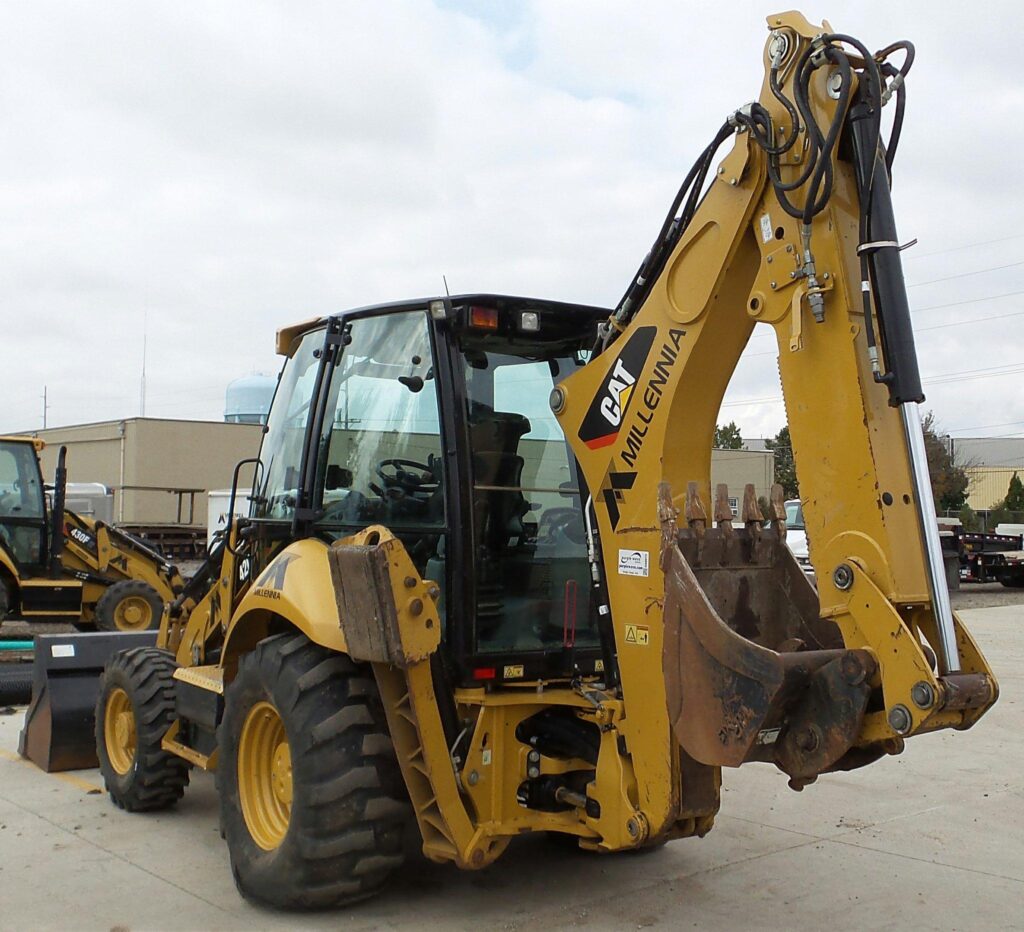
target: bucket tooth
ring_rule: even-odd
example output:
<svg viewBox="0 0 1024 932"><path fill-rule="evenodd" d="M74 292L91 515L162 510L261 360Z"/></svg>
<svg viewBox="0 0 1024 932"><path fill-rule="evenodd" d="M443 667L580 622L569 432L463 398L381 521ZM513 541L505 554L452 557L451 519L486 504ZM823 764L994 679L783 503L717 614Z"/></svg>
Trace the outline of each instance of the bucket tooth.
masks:
<svg viewBox="0 0 1024 932"><path fill-rule="evenodd" d="M776 483L772 486L770 495L771 517L772 526L781 541L785 542L787 531L784 490L780 484Z"/></svg>
<svg viewBox="0 0 1024 932"><path fill-rule="evenodd" d="M754 486L748 483L744 488L742 511L742 519L751 542L755 546L760 541L762 528L765 520L758 503Z"/></svg>
<svg viewBox="0 0 1024 932"><path fill-rule="evenodd" d="M696 541L696 563L702 562L702 557L705 533L707 526L707 513L698 492L698 483L690 480L687 487L684 515L686 519L688 528Z"/></svg>
<svg viewBox="0 0 1024 932"><path fill-rule="evenodd" d="M733 512L729 503L728 486L724 484L718 484L716 488L715 510L714 508L716 527L726 536L730 538L733 534Z"/></svg>

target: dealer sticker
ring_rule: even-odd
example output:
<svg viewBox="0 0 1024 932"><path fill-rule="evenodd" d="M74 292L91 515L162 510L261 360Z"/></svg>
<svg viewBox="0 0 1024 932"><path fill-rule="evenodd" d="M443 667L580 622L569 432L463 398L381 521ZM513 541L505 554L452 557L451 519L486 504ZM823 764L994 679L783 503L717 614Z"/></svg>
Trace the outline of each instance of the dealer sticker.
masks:
<svg viewBox="0 0 1024 932"><path fill-rule="evenodd" d="M619 549L618 572L621 575L645 577L649 577L650 556L649 552L645 551Z"/></svg>

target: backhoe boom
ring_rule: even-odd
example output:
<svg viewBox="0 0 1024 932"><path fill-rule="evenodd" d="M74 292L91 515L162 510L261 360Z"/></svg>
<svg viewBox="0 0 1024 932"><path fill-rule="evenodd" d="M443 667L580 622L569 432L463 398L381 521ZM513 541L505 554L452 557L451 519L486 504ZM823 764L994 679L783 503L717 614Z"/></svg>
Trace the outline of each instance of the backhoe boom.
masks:
<svg viewBox="0 0 1024 932"><path fill-rule="evenodd" d="M645 708L644 722L635 722L634 749L672 722L685 751L709 766L772 758L801 786L825 770L864 764L918 732L971 725L996 699L996 682L979 651L950 609L939 555L930 551L934 510L919 438L920 383L890 201L887 156L879 134L884 78L899 74L886 56L870 57L860 44L791 13L770 17L761 99L728 118L734 148L713 171L709 148L632 286L605 328L597 359L559 386L555 409L593 492L625 704ZM751 495L737 530L721 491L715 505L710 484L711 439L726 386L756 324L773 327L813 563L819 580L818 600L801 590L807 582L787 568L780 497L767 530ZM672 780L666 755L634 755L640 787ZM617 555L628 550L651 555L647 577L620 574ZM626 636L638 624L649 630L643 647ZM658 481L671 490L658 519ZM652 676L651 667L663 654L665 678ZM702 175L714 178L697 206Z"/></svg>

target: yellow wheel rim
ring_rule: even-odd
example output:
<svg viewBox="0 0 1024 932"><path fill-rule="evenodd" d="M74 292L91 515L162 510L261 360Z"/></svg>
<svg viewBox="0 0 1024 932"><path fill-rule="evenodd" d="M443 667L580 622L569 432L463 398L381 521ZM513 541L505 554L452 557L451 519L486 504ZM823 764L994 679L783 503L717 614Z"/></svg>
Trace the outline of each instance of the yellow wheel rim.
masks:
<svg viewBox="0 0 1024 932"><path fill-rule="evenodd" d="M148 600L140 596L130 596L121 600L114 609L114 620L116 628L123 631L149 630L153 617L153 609Z"/></svg>
<svg viewBox="0 0 1024 932"><path fill-rule="evenodd" d="M108 695L104 713L104 735L106 752L110 764L119 775L126 775L133 766L137 748L137 735L134 711L130 699L125 691L119 687L115 687Z"/></svg>
<svg viewBox="0 0 1024 932"><path fill-rule="evenodd" d="M260 702L250 710L242 727L238 750L238 786L243 817L252 838L264 850L273 850L281 844L288 830L292 800L292 763L289 743L280 715L270 702Z"/></svg>

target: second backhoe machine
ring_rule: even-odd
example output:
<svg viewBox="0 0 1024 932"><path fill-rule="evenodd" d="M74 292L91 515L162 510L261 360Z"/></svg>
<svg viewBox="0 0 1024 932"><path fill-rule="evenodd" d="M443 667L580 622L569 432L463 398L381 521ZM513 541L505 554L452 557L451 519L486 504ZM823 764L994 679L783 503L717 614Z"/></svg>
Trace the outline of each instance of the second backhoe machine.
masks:
<svg viewBox="0 0 1024 932"><path fill-rule="evenodd" d="M96 715L98 756L113 802L132 811L163 809L182 797L192 767L215 771L232 872L243 895L279 907L331 907L373 894L403 865L403 835L414 819L426 857L474 870L490 864L523 832L560 832L591 852L629 851L711 831L720 804L721 768L769 761L799 790L830 771L854 769L900 751L914 735L972 726L997 699L997 681L947 599L918 411L922 393L890 196L890 176L914 49L904 41L873 52L855 39L788 12L770 17L760 98L730 114L689 172L640 270L614 309L481 293L359 308L284 329L277 335L284 366L255 471L252 515L232 522L222 554L165 612L156 647L120 652L106 665ZM735 526L727 489L710 487L711 438L726 386L755 326L774 330L817 592L784 545L785 511L780 490L765 516L748 488ZM883 106L893 127L883 140Z"/></svg>
<svg viewBox="0 0 1024 932"><path fill-rule="evenodd" d="M45 442L28 436L0 436L0 624L6 619L66 622L83 629L95 628L111 632L156 630L165 604L177 597L186 582L176 568L148 544L106 523L82 516L65 507L66 476L65 448L60 448L51 504L47 497L38 456Z"/></svg>

